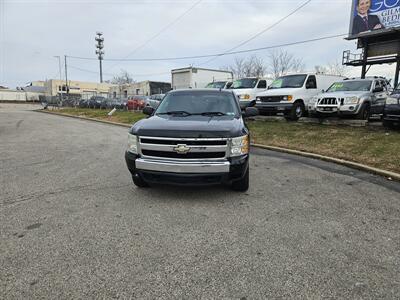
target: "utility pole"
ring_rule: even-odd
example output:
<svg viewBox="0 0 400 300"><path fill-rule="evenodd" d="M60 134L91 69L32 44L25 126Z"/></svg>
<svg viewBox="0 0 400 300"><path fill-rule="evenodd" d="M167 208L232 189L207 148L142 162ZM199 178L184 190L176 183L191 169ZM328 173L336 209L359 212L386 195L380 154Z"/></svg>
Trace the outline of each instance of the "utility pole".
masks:
<svg viewBox="0 0 400 300"><path fill-rule="evenodd" d="M102 67L102 63L104 52L102 49L104 48L104 43L103 45L104 39L104 37L102 37L103 33L97 31L95 39L97 43L96 45L96 49L97 48L95 53L98 55L100 70L100 83L104 82L103 81Z"/></svg>
<svg viewBox="0 0 400 300"><path fill-rule="evenodd" d="M68 83L67 72L67 57L68 56L64 55L65 67L65 74L66 88L66 92L68 96L69 93Z"/></svg>
<svg viewBox="0 0 400 300"><path fill-rule="evenodd" d="M60 87L61 89L62 80L61 65L61 57L59 56L55 56L53 57L58 58L59 68L59 73L60 83ZM59 93L59 97L61 101L62 99L62 90L61 90L57 93Z"/></svg>

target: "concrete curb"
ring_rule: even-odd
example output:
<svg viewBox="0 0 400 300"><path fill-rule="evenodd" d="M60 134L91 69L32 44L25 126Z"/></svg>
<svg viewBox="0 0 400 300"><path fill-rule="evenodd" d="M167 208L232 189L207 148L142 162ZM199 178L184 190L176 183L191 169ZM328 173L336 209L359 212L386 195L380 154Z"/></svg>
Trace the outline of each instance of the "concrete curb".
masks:
<svg viewBox="0 0 400 300"><path fill-rule="evenodd" d="M252 146L268 150L280 152L297 155L310 158L317 159L342 165L370 173L378 175L385 177L390 180L400 181L400 174L393 172L380 169L372 167L366 165L345 160L341 159L334 158L322 155L306 152L284 148L279 147L262 145L258 144L252 144Z"/></svg>
<svg viewBox="0 0 400 300"><path fill-rule="evenodd" d="M390 180L395 180L400 182L400 174L393 172L380 169L372 167L366 165L345 160L312 153L295 150L273 146L269 146L258 144L251 143L252 146L268 150L286 153L325 161L330 162L349 167L355 169L378 175L385 177ZM61 113L42 110L35 110L38 112L61 116L84 120L94 121L100 123L119 126L127 128L130 128L132 125L91 118L84 117Z"/></svg>
<svg viewBox="0 0 400 300"><path fill-rule="evenodd" d="M52 111L40 110L34 110L37 112L60 116L73 118L77 119L86 120L92 121L105 124L115 125L123 127L130 128L132 125L121 123L104 120L97 119L93 118L79 116L62 113Z"/></svg>

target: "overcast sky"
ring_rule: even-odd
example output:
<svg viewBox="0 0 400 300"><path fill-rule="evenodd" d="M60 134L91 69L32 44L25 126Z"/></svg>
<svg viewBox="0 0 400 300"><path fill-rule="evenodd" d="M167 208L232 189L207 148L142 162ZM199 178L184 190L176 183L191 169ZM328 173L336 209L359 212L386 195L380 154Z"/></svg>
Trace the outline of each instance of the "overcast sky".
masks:
<svg viewBox="0 0 400 300"><path fill-rule="evenodd" d="M58 59L53 56L69 55L95 58L95 31L103 32L105 40L105 58L125 58L135 49L179 17L199 0L24 0L0 0L0 85L5 85L10 87L23 86L32 81L59 77ZM128 58L169 57L190 56L223 52L239 44L291 12L306 0L203 0L166 30ZM313 0L306 6L286 20L237 50L241 50L281 44L348 32L351 0ZM129 71L135 80L161 80L170 81L170 70L190 65L215 68L232 64L235 55L220 57L207 64L203 64L208 59L197 59L159 62L114 62L104 61L104 79L110 79L122 69ZM356 51L356 42L338 38L305 44L285 47L287 51L303 59L307 70L313 70L315 65L322 65L341 60L343 50ZM74 80L99 81L98 61L91 61L68 59L68 78ZM395 66L378 66L371 68L369 75L381 75L393 77ZM253 52L268 62L268 50ZM359 75L359 69L351 68L349 75ZM253 54L240 54L245 57Z"/></svg>

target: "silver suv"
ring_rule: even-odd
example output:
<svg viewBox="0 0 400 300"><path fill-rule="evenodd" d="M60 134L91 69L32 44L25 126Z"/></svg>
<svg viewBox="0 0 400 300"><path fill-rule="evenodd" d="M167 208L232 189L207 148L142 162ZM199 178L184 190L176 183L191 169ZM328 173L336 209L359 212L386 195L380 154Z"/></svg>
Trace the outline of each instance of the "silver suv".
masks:
<svg viewBox="0 0 400 300"><path fill-rule="evenodd" d="M346 79L332 84L327 91L312 98L308 105L308 108L311 115L321 117L326 116L337 115L341 116L346 115L354 116L358 119L368 120L373 115L382 115L386 99L391 91L390 83L385 78L379 77L368 77L364 79L356 78Z"/></svg>

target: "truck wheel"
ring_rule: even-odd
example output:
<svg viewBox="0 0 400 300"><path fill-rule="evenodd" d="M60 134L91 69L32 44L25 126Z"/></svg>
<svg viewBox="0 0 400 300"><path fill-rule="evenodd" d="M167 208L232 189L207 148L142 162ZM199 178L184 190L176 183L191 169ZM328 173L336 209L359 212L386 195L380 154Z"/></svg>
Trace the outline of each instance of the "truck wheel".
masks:
<svg viewBox="0 0 400 300"><path fill-rule="evenodd" d="M304 116L305 112L305 108L303 103L298 101L294 103L292 108L290 112L287 114L285 114L285 119L289 121L296 121L300 118Z"/></svg>
<svg viewBox="0 0 400 300"><path fill-rule="evenodd" d="M369 120L370 116L370 108L369 104L366 104L362 106L358 114L357 115L357 119L364 120Z"/></svg>
<svg viewBox="0 0 400 300"><path fill-rule="evenodd" d="M132 174L132 179L134 184L138 187L140 188L144 188L149 186L142 178L139 174L134 174L133 176Z"/></svg>
<svg viewBox="0 0 400 300"><path fill-rule="evenodd" d="M385 128L392 129L394 126L392 122L385 120L383 120L382 123Z"/></svg>
<svg viewBox="0 0 400 300"><path fill-rule="evenodd" d="M249 168L248 168L243 178L239 180L235 181L232 182L232 189L236 191L244 192L248 190L249 186Z"/></svg>

